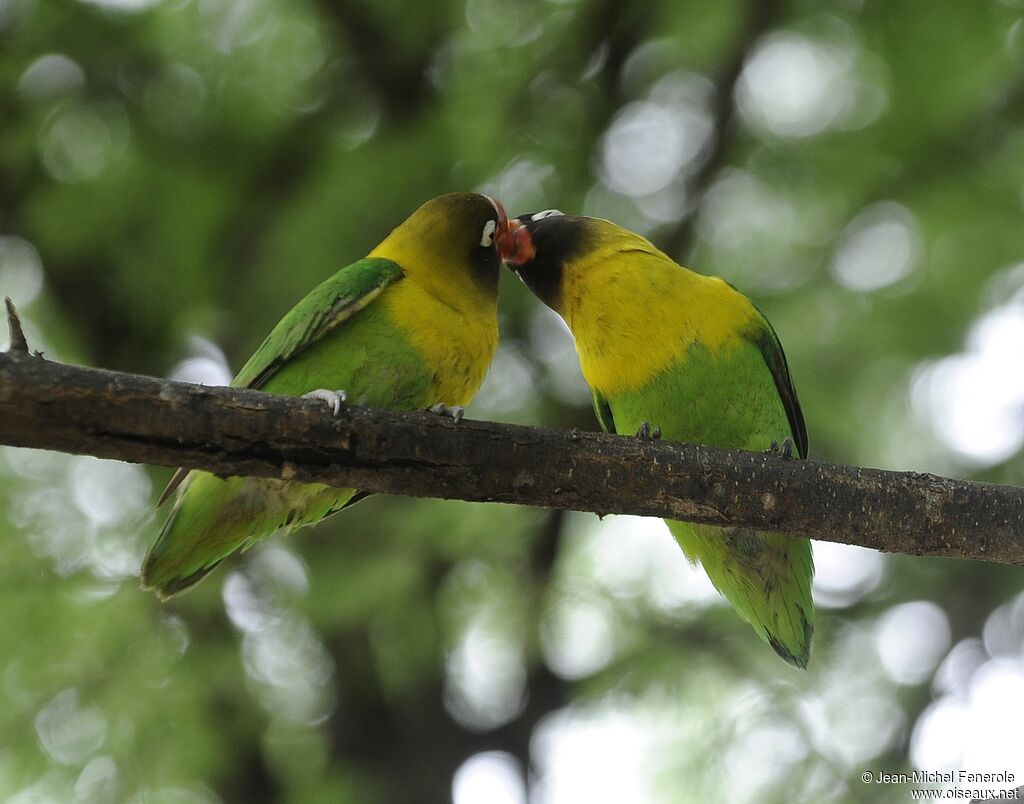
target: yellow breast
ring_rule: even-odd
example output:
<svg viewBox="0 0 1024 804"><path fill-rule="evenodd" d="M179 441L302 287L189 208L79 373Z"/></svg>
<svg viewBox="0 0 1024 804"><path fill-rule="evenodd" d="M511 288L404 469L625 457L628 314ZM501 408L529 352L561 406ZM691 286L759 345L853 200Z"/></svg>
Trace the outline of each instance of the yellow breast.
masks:
<svg viewBox="0 0 1024 804"><path fill-rule="evenodd" d="M675 362L685 360L689 347L698 342L714 353L739 345L744 328L757 313L744 297L719 278L702 276L679 266L657 250L606 248L594 250L584 259L566 266L563 289L564 316L575 337L582 372L590 385L609 398L620 392L640 388Z"/></svg>
<svg viewBox="0 0 1024 804"><path fill-rule="evenodd" d="M396 324L422 356L431 375L436 400L449 405L466 405L479 389L496 350L498 339L496 308L492 300L489 304L468 296L455 302L456 306L441 299L413 278L407 276L391 287L382 300Z"/></svg>

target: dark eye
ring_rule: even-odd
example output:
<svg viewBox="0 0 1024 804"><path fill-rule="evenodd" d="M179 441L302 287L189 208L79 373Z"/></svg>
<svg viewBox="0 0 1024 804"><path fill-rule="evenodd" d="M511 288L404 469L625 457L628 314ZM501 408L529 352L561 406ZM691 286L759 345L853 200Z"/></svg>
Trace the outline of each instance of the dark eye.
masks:
<svg viewBox="0 0 1024 804"><path fill-rule="evenodd" d="M489 247L493 245L494 237L497 227L497 221L493 219L487 221L483 228L480 241L480 245L484 247Z"/></svg>

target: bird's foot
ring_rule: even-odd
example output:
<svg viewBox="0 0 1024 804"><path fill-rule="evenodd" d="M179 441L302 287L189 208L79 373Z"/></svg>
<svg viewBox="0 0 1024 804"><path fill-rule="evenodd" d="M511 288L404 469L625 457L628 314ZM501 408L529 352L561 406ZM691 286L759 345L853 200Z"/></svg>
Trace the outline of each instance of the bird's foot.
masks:
<svg viewBox="0 0 1024 804"><path fill-rule="evenodd" d="M317 399L325 402L331 407L335 418L339 413L341 404L347 401L347 395L346 391L340 389L335 391L324 389L317 389L301 396L305 399Z"/></svg>
<svg viewBox="0 0 1024 804"><path fill-rule="evenodd" d="M462 406L454 406L450 407L440 402L429 408L429 412L442 416L449 417L457 424L463 419L466 409Z"/></svg>
<svg viewBox="0 0 1024 804"><path fill-rule="evenodd" d="M785 460L792 460L794 457L794 443L790 437L785 437L781 446L773 440L766 451L769 454L777 455Z"/></svg>
<svg viewBox="0 0 1024 804"><path fill-rule="evenodd" d="M636 434L636 437L642 440L659 440L662 436L662 432L659 426L652 428L649 422L644 421L641 424Z"/></svg>

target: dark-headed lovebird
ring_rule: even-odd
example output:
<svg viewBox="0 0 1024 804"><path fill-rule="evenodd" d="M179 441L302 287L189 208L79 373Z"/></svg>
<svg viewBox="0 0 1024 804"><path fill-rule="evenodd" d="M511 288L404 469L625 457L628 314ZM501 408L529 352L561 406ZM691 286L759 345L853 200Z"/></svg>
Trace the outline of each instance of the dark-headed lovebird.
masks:
<svg viewBox="0 0 1024 804"><path fill-rule="evenodd" d="M337 411L340 401L395 410L433 409L458 415L480 387L496 349L498 337L496 302L500 268L495 243L509 224L501 205L480 194L452 193L428 200L364 258L347 266L319 285L286 314L235 377L231 385L287 395L321 397ZM142 566L142 584L165 599L191 587L234 551L247 548L280 529L289 530L317 522L364 497L358 490L275 479L236 477L223 479L207 472L179 470L162 496L161 503L180 485L180 495Z"/></svg>
<svg viewBox="0 0 1024 804"><path fill-rule="evenodd" d="M599 425L607 432L648 435L653 425L670 440L758 451L795 445L800 457L806 457L808 435L780 341L766 319L747 298L722 279L697 274L679 265L645 239L606 220L566 215L549 209L514 220L498 247L501 258L545 304L562 316L574 336L583 375L591 389ZM783 659L800 669L807 666L814 619L811 591L813 564L809 540L740 528L724 528L669 521L668 527L690 562L700 562L717 589Z"/></svg>

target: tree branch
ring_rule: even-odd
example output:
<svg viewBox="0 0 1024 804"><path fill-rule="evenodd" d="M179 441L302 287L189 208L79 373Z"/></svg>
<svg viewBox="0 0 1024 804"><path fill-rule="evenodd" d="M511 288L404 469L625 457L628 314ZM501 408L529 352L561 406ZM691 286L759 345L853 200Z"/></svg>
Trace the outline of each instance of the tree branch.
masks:
<svg viewBox="0 0 1024 804"><path fill-rule="evenodd" d="M201 468L223 475L253 475L360 488L369 492L521 504L588 511L660 516L722 526L749 527L897 552L1024 564L1024 489L904 473L787 459L772 455L599 434L467 421L458 424L429 413L404 413L346 406L332 419L322 402L225 387L209 387L55 363L22 353L0 353L0 443L161 465Z"/></svg>
<svg viewBox="0 0 1024 804"><path fill-rule="evenodd" d="M20 318L14 305L10 297L5 297L5 306L8 318L10 337L10 347L11 352L27 354L29 352L27 341Z"/></svg>

